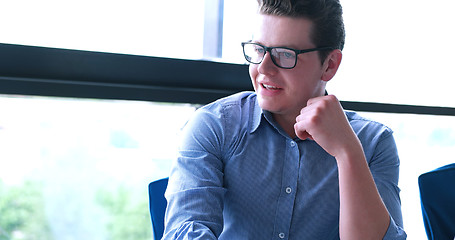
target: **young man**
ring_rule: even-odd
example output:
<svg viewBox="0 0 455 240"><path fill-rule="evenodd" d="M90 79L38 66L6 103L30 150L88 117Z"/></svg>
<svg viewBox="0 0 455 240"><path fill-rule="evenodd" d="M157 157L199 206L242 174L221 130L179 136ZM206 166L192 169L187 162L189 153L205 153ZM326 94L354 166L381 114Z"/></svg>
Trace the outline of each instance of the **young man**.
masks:
<svg viewBox="0 0 455 240"><path fill-rule="evenodd" d="M344 31L341 7L338 0L264 0L259 2L258 24L253 41L242 43L245 57L250 63L250 74L255 91L236 94L201 108L189 122L185 128L179 156L171 173L166 196L168 200L165 235L163 239L326 239L405 239L406 235L402 228L402 220L398 184L399 159L391 130L381 124L364 119L352 112L345 112L334 95L325 95L325 85L336 73L341 61L344 42Z"/></svg>

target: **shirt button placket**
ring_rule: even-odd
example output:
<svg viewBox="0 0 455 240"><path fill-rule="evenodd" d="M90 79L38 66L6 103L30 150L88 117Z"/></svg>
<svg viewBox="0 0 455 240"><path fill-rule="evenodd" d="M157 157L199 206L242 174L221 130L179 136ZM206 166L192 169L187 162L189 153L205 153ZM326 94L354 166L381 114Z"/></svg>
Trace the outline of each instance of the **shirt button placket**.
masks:
<svg viewBox="0 0 455 240"><path fill-rule="evenodd" d="M281 194L282 203L283 211L281 211L281 215L285 218L280 218L280 224L281 226L277 228L283 230L275 232L277 239L287 239L286 233L285 229L289 229L290 227L291 218L294 204L294 200L293 188L297 187L293 185L296 180L297 176L297 172L292 171L284 178L283 179L284 189L284 193ZM285 162L285 169L295 169L299 155L296 141L290 140L287 144L287 149L290 153L287 158L288 161Z"/></svg>
<svg viewBox="0 0 455 240"><path fill-rule="evenodd" d="M291 141L290 144L291 148L295 147L296 146L296 142L295 141Z"/></svg>

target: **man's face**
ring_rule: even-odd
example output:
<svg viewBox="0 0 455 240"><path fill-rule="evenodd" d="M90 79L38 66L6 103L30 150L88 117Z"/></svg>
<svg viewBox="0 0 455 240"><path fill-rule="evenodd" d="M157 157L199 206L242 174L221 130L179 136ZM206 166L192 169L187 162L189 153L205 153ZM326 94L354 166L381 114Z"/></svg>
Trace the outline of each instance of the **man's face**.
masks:
<svg viewBox="0 0 455 240"><path fill-rule="evenodd" d="M324 93L326 81L321 80L323 68L317 51L297 55L297 65L292 69L283 69L273 64L268 51L260 64L250 64L249 71L253 86L257 94L260 107L271 112L275 115L283 115L283 117L296 117L302 108L306 106L307 101L311 98L323 95ZM265 15L260 14L258 23L254 36L253 42L259 43L268 47L287 47L299 50L320 47L314 45L310 40L310 34L312 26L312 22L303 18L294 18Z"/></svg>

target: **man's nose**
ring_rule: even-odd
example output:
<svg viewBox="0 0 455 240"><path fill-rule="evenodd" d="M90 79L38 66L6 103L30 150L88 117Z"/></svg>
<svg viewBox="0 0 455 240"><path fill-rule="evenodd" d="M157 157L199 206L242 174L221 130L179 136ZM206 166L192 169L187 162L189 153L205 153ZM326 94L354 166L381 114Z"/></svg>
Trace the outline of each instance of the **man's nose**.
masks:
<svg viewBox="0 0 455 240"><path fill-rule="evenodd" d="M272 75L275 73L276 73L278 67L275 64L272 59L271 54L270 52L266 52L263 59L261 63L259 63L258 69L259 73L268 75L266 74Z"/></svg>

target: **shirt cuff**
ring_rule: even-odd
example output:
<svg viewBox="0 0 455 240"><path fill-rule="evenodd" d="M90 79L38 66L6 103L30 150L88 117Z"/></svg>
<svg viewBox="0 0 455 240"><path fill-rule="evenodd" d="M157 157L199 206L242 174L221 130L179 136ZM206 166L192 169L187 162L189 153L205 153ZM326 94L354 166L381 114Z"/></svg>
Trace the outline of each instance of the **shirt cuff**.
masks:
<svg viewBox="0 0 455 240"><path fill-rule="evenodd" d="M403 228L397 225L391 216L390 217L390 221L389 226L383 240L403 240L407 238L407 236Z"/></svg>

